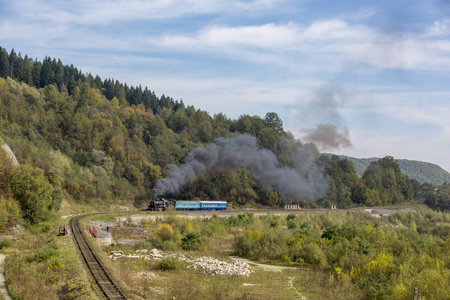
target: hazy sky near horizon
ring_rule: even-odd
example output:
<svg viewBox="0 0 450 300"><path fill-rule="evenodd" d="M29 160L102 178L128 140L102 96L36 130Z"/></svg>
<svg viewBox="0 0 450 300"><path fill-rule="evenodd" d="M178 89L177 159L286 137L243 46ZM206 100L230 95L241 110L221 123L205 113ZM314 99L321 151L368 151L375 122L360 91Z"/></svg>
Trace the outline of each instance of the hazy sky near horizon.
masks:
<svg viewBox="0 0 450 300"><path fill-rule="evenodd" d="M358 157L381 157L390 155L396 158L428 161L450 170L450 2L445 0L345 1L315 0L152 0L65 0L0 0L0 46L40 60L47 56L61 59L64 64L72 64L103 79L112 78L129 84L147 86L159 96L163 94L213 114L221 112L234 119L244 114L264 116L268 112L276 112L284 122L284 128L303 141L317 140L322 151ZM324 139L332 143L320 143Z"/></svg>

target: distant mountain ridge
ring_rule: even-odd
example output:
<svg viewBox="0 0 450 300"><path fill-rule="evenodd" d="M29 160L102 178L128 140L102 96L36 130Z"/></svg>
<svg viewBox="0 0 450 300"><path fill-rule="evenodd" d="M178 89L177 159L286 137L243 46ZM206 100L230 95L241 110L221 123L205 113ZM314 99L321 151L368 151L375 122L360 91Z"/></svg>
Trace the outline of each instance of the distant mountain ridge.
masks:
<svg viewBox="0 0 450 300"><path fill-rule="evenodd" d="M402 159L396 159L402 172L410 178L415 179L422 183L430 183L434 185L441 185L446 182L450 184L450 173L446 171L439 166L438 165L426 162ZM358 158L350 157L343 155L337 155L341 158L347 158L354 164L355 170L358 175L362 176L367 168L371 163L380 159L375 157L371 158ZM333 154L326 153L327 156L332 156Z"/></svg>

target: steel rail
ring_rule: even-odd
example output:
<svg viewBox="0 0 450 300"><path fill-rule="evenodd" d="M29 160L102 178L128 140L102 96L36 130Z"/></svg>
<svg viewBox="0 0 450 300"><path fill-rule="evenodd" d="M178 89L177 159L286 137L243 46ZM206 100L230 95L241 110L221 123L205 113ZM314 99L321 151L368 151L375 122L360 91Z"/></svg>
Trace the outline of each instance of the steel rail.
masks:
<svg viewBox="0 0 450 300"><path fill-rule="evenodd" d="M108 299L115 300L123 299L126 300L128 299L120 289L111 276L107 272L104 266L87 241L85 236L82 230L79 226L79 220L87 215L74 217L70 221L70 225L76 242L84 259L90 270L97 284L100 288L103 293Z"/></svg>

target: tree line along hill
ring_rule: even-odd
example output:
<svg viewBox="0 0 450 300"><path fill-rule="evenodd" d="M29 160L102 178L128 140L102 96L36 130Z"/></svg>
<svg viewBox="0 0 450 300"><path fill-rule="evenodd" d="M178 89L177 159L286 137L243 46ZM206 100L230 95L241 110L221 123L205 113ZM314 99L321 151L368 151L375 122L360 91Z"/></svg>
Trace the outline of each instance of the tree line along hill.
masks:
<svg viewBox="0 0 450 300"><path fill-rule="evenodd" d="M227 200L231 206L243 205L248 206L262 205L275 207L295 203L308 207L336 205L340 207L387 205L416 201L440 209L449 209L450 188L447 183L437 186L410 178L401 172L397 161L390 156L371 163L360 177L357 173L351 159L321 155L313 144L305 144L283 129L283 123L276 113L270 112L263 117L244 114L234 121L221 113L213 115L165 95L159 97L146 87L128 85L115 80L85 74L72 65L64 65L61 61L47 57L41 62L0 47L0 137L11 147L21 165L13 167L0 146L0 231L22 220L35 223L55 217L63 200L82 203L104 203L133 202L138 206L145 206L153 196L152 189L158 179L166 177L172 164L181 165L190 151L200 146L207 146L220 137L231 138L242 133L256 137L260 147L272 151L281 164L295 169L308 178L308 168L312 165L321 171L328 184L328 190L316 201L309 202L300 195L294 198L260 185L244 167L232 170L222 168L210 169L175 195L167 195L183 199L196 199ZM310 165L299 163L293 154L299 149L308 154Z"/></svg>
<svg viewBox="0 0 450 300"><path fill-rule="evenodd" d="M430 183L437 186L441 185L444 183L450 183L450 173L446 171L439 166L435 164L430 163L421 161L417 161L402 159L396 159L397 163L399 164L400 170L410 178L418 181L421 183ZM350 157L343 155L338 155L342 159L348 159L354 164L355 170L358 175L363 176L363 175L367 168L372 162L380 160L380 158L358 158ZM334 154L329 154L325 154L330 157Z"/></svg>

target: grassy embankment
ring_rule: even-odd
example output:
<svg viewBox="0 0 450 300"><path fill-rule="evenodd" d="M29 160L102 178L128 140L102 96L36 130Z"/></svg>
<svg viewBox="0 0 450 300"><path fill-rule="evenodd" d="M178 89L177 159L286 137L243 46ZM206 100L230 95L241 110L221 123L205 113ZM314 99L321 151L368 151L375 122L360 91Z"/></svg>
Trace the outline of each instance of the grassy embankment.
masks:
<svg viewBox="0 0 450 300"><path fill-rule="evenodd" d="M310 299L364 299L377 284L382 294L374 294L375 298L407 299L403 295L409 295L411 287L417 284L422 292L432 294L433 290L428 291L423 278L429 274L438 281L448 281L448 243L449 219L448 214L423 211L415 213L401 213L377 219L363 213L318 212L313 214L307 212L297 215L256 217L246 213L222 218L214 217L208 220L182 218L175 213L169 213L167 220L141 221L139 226L148 228L148 235L138 238L132 243L101 247L92 241L107 267L120 282L126 293L137 299L195 299L292 299L302 295ZM86 279L85 270L79 263L71 237L56 237L55 229L66 221L61 220L32 227L2 250L9 255L6 265L9 291L16 299L56 299L65 298L90 299L96 296L89 286L90 279ZM107 257L111 250L122 250L126 254L142 249L158 248L166 254L183 254L190 258L209 256L225 261L230 261L229 255L238 254L259 262L292 267L278 272L268 271L256 266L250 277L215 277L197 272L178 261L154 261L124 258L113 261ZM109 221L111 217L127 215L122 212L91 216L94 220ZM127 237L119 235L112 230L116 241ZM383 272L389 272L390 279L385 282ZM445 284L435 291L445 293ZM138 272L147 272L147 277L138 276ZM138 226L129 223L121 225ZM144 212L144 214L161 214Z"/></svg>
<svg viewBox="0 0 450 300"><path fill-rule="evenodd" d="M225 218L195 219L180 218L174 214L164 220L141 221L139 226L149 228L149 235L130 244L120 244L103 248L105 256L112 250L122 250L126 254L134 254L135 250L156 248L161 249L167 254L180 253L192 258L210 256L228 262L230 254L238 254L260 262L293 267L275 274L255 266L255 272L249 278L233 277L211 277L183 267L182 263L174 263L172 268L163 267L160 262L124 258L108 263L118 276L135 293L145 298L163 299L173 297L180 299L210 299L214 297L218 299L261 299L293 299L300 293L310 299L332 299L337 297L341 299L408 299L414 287L418 286L422 296L441 298L446 295L450 278L449 263L449 215L426 210L415 212L399 212L387 217L375 218L366 213L319 212L294 215L253 217L250 213ZM149 272L150 280L137 276L138 272ZM115 234L116 241L128 237ZM430 286L427 278L433 277L434 286Z"/></svg>

